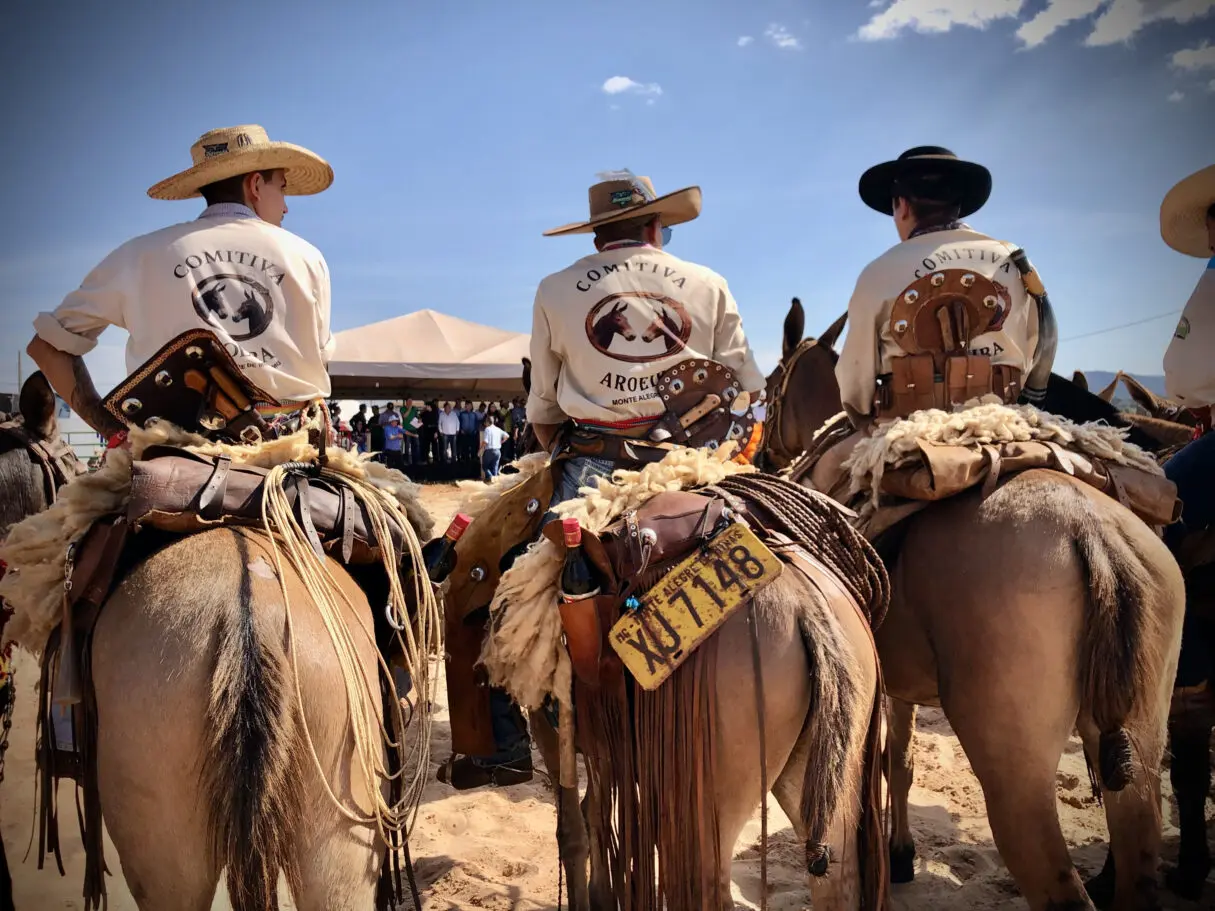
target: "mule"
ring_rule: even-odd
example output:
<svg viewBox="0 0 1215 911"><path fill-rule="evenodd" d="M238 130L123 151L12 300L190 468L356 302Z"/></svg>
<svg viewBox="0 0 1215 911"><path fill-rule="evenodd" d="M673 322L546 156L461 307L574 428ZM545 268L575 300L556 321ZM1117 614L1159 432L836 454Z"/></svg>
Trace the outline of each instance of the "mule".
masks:
<svg viewBox="0 0 1215 911"><path fill-rule="evenodd" d="M977 490L926 508L903 523L897 539L879 543L891 574L892 598L888 617L876 635L888 699L889 778L892 804L891 872L894 883L913 879L915 851L908 813L915 705L941 705L982 786L996 846L1032 910L1094 907L1070 858L1058 820L1054 777L1070 732L1077 730L1103 793L1116 872L1112 906L1120 911L1154 906L1161 835L1160 771L1184 608L1183 581L1176 563L1156 533L1114 500L1057 472L1031 471L1013 477L984 500ZM822 415L841 411L833 345L802 339L804 314L794 305L785 321L782 363L772 378L784 392L770 411L779 422L767 439L784 447L768 464L792 459L810 443Z"/></svg>
<svg viewBox="0 0 1215 911"><path fill-rule="evenodd" d="M754 671L746 610L735 613L717 632L716 744L717 756L715 808L719 820L721 853L716 873L724 908L735 907L729 898L733 849L744 826L761 801L761 773L803 842L809 835L802 826L803 806L834 806L827 838L833 860L826 875L808 878L815 908L819 911L879 911L866 894L874 877L886 877L862 846L864 751L874 700L879 699L877 662L866 623L848 601L826 597L798 573L787 571L755 598L764 702L766 760L761 770L758 746L760 736ZM592 785L580 804L578 789L557 786L558 840L571 911L613 911L622 906L613 894L607 871L594 862L596 848L614 835L602 829L598 794ZM822 628L835 629L839 664L814 667L811 644L804 639L796 618L806 604L823 618ZM559 760L557 735L544 712L532 712L529 723L553 781ZM695 876L699 871L665 871L675 882ZM830 717L814 715L836 700L842 705ZM824 729L837 732L829 747L823 736Z"/></svg>
<svg viewBox="0 0 1215 911"><path fill-rule="evenodd" d="M38 462L18 440L0 432L0 541L4 538L11 526L49 506L55 494L54 481L48 487L48 477ZM12 417L0 413L0 422L19 417L25 430L34 440L56 443L60 438L54 393L41 372L35 372L23 384L19 394L18 410ZM0 839L0 911L13 909L12 882L4 845ZM0 764L4 753L0 750Z"/></svg>
<svg viewBox="0 0 1215 911"><path fill-rule="evenodd" d="M283 597L266 536L248 529L217 529L175 540L146 559L124 578L102 608L95 627L91 657L98 713L97 764L102 812L130 891L141 911L166 908L194 911L209 909L223 871L233 911L259 911L276 906L280 870L300 911L373 908L384 846L375 828L347 817L331 802L310 750L347 813L370 814L376 785L353 760L352 717L331 640L299 576L284 568L292 609L290 643ZM366 596L338 563L327 561L347 600L345 621L354 629L372 615ZM358 669L372 693L379 693L376 645L356 635ZM291 648L298 657L298 678L291 671Z"/></svg>
<svg viewBox="0 0 1215 911"><path fill-rule="evenodd" d="M864 899L866 882L887 872L873 869L874 858L862 861L858 838L863 822L863 752L873 701L881 697L871 635L851 603L827 598L797 573L787 571L758 595L755 604L763 681L766 755L762 773L802 840L809 837L801 823L803 803L830 802L837 808L827 836L836 858L842 858L827 875L809 880L815 907L821 911L879 911ZM720 823L721 856L717 872L721 894L729 897L733 849L743 826L760 801L759 726L755 694L755 675L745 612L738 612L719 629L717 646L716 739L718 759L716 809ZM554 785L557 805L559 853L566 880L571 911L610 911L619 907L606 870L590 860L611 834L601 830L599 796L591 786L582 800L577 788L562 788L556 775L560 765L558 735L545 712L529 712L529 725ZM798 604L808 604L830 620L837 633L839 653L847 660L835 668L811 668L810 646L797 625ZM853 694L837 717L811 722L814 673L819 675L818 687ZM824 724L839 727L836 753L827 756L815 734ZM525 392L530 393L531 361L524 357L522 379ZM832 772L807 779L806 770L809 763ZM530 428L529 453L540 449Z"/></svg>
<svg viewBox="0 0 1215 911"><path fill-rule="evenodd" d="M376 773L359 762L352 729L366 717L352 711L332 639L307 587L289 561L283 561L281 585L269 539L259 529L219 528L184 537L140 533L150 541L100 609L89 655L96 700L96 763L101 811L131 893L141 911L167 908L202 911L210 908L222 874L233 911L262 911L276 906L280 872L300 911L364 911L375 906L386 846L372 818L377 796L389 796ZM374 640L357 632L371 627L372 609L363 590L341 564L327 557L327 568L341 593L337 606L352 635L354 662L350 673L369 695L376 727L363 735L378 739L382 718L379 658ZM29 472L13 473L8 455L0 458L5 506L38 495ZM289 623L284 587L291 605Z"/></svg>

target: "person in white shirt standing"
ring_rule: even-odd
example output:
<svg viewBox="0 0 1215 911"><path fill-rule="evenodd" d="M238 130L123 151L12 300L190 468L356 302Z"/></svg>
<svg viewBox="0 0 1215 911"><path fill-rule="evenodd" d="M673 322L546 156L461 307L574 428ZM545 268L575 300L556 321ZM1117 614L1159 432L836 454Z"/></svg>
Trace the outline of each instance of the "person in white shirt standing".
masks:
<svg viewBox="0 0 1215 911"><path fill-rule="evenodd" d="M330 330L330 275L325 259L315 247L280 226L288 210L284 196L318 194L333 183L333 169L322 157L291 143L271 141L262 126L244 125L206 132L191 148L192 166L147 190L153 199L180 200L202 196L207 206L198 218L132 239L107 256L53 312L39 313L28 353L72 409L103 436L111 439L125 428L104 409L83 359L108 325L127 329L126 366L132 373L166 343L189 329L211 329L251 381L286 405L328 398L330 382L326 366L335 344Z"/></svg>
<svg viewBox="0 0 1215 911"><path fill-rule="evenodd" d="M489 480L499 475L503 443L510 437L498 424L498 418L494 415L488 415L481 436L479 454L482 471L482 480Z"/></svg>
<svg viewBox="0 0 1215 911"><path fill-rule="evenodd" d="M1166 243L1181 254L1208 260L1174 332L1163 361L1167 393L1197 417L1196 439L1170 458L1164 465L1165 475L1175 483L1184 508L1179 522L1165 528L1164 539L1175 552L1187 535L1215 527L1215 435L1212 431L1212 411L1215 404L1215 164L1181 181L1166 195L1161 208L1161 234ZM1174 712L1204 717L1209 724L1197 732L1204 743L1210 740L1209 725L1215 722L1215 627L1188 603L1175 684ZM1200 818L1209 784L1209 760L1204 749L1199 766L1203 766L1198 829L1206 829ZM1204 880L1211 861L1208 855L1198 867ZM1183 856L1187 851L1186 828L1183 824ZM1205 830L1200 838L1201 849L1206 850Z"/></svg>

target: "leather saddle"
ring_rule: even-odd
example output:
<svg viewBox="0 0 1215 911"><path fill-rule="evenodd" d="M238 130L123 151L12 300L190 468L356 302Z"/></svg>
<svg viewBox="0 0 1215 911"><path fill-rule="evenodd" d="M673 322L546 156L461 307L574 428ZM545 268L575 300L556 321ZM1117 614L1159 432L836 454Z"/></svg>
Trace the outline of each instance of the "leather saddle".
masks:
<svg viewBox="0 0 1215 911"><path fill-rule="evenodd" d="M583 549L600 576L601 594L593 599L559 604L569 657L575 673L587 686L597 687L601 680L618 678L624 667L608 643L608 636L630 595L648 590L669 569L698 548L732 519L726 501L706 492L672 491L656 495L636 510L631 510L598 535L583 529ZM565 547L559 520L545 525L543 534L564 553Z"/></svg>
<svg viewBox="0 0 1215 911"><path fill-rule="evenodd" d="M148 447L141 460L132 463L132 489L125 519L135 528L145 524L165 531L184 534L224 525L262 526L262 506L268 469L250 465L236 465L226 456L208 456L168 446ZM317 475L311 465L300 464L290 470L290 483L285 489L297 520L319 557L330 553L346 564L378 563L382 555L366 510L349 488ZM388 516L394 552L403 554L406 532L392 516Z"/></svg>

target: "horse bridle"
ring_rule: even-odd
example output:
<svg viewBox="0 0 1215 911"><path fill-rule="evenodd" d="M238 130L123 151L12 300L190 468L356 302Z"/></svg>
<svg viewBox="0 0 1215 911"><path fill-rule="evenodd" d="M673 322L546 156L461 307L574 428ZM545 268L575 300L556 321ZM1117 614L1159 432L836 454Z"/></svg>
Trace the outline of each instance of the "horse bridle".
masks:
<svg viewBox="0 0 1215 911"><path fill-rule="evenodd" d="M759 450L766 459L779 458L785 464L774 467L783 468L791 464L796 454L791 454L786 447L781 426L781 411L787 388L796 365L804 354L818 345L818 338L807 338L802 340L790 355L778 364L777 371L779 378L769 406L767 418L764 423Z"/></svg>
<svg viewBox="0 0 1215 911"><path fill-rule="evenodd" d="M26 450L39 466L42 472L48 506L56 501L59 489L83 472L80 462L70 444L60 438L52 440L34 437L22 423L10 420L0 424L0 434L14 440L19 448Z"/></svg>

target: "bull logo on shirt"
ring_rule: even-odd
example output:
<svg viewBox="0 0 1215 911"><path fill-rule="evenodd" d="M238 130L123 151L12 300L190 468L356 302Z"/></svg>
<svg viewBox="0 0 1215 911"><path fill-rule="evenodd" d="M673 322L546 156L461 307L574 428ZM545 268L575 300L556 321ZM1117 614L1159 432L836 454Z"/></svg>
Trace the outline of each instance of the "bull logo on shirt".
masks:
<svg viewBox="0 0 1215 911"><path fill-rule="evenodd" d="M219 274L203 278L192 291L194 309L203 320L227 334L236 343L262 336L273 320L273 299L268 288L250 277L233 274Z"/></svg>
<svg viewBox="0 0 1215 911"><path fill-rule="evenodd" d="M691 334L692 322L683 303L656 292L635 291L609 295L598 302L588 313L585 324L588 340L596 350L610 358L629 363L647 363L661 360L684 349Z"/></svg>

